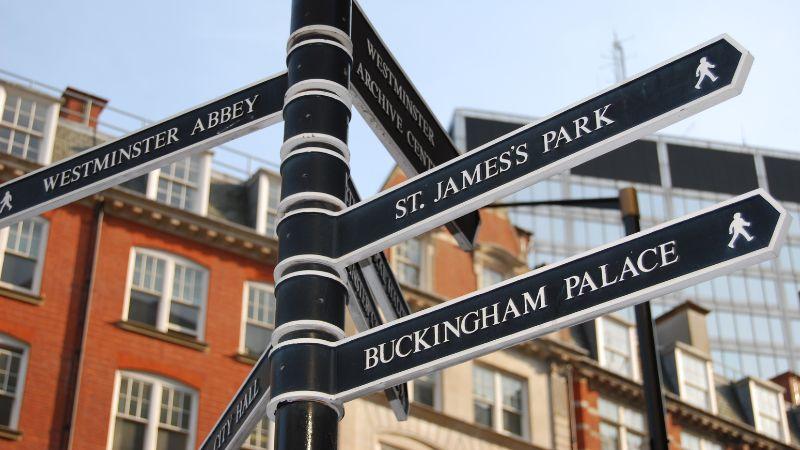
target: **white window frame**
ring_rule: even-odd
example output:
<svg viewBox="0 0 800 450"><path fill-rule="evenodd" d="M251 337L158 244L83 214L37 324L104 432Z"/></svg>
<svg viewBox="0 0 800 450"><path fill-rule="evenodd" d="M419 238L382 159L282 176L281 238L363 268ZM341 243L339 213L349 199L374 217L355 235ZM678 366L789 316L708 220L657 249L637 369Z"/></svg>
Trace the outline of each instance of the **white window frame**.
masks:
<svg viewBox="0 0 800 450"><path fill-rule="evenodd" d="M47 112L45 118L45 122L42 133L40 152L35 162L43 165L47 165L51 163L56 131L60 110L60 103L56 100L43 97L29 91L9 86L0 85L0 118L4 109L6 100L9 92L20 97L27 97L39 104L47 105ZM19 128L13 127L11 129L17 130ZM27 134L31 133L23 130Z"/></svg>
<svg viewBox="0 0 800 450"><path fill-rule="evenodd" d="M606 315L596 319L595 320L596 337L597 347L598 362L600 366L608 370L626 378L626 374L621 374L609 368L607 358L605 344L605 337L604 333L605 329L604 322L606 320L612 321L628 329L628 344L630 349L631 371L630 378L637 381L641 380L641 370L639 365L638 348L635 326L617 317L610 315Z"/></svg>
<svg viewBox="0 0 800 450"><path fill-rule="evenodd" d="M442 370L438 370L431 373L434 378L433 389L434 389L433 396L433 405L422 405L433 408L434 410L441 411L442 407ZM419 404L422 404L415 401L414 392L416 379L409 384L409 397L412 402Z"/></svg>
<svg viewBox="0 0 800 450"><path fill-rule="evenodd" d="M45 257L49 234L49 221L39 216L24 220L30 221L34 221L42 225L42 236L38 251L36 266L34 270L33 282L31 288L29 289L2 281L0 281L0 286L4 288L34 295L39 295L41 286ZM0 270L2 270L9 237L9 230L10 226L0 229ZM15 227L19 222L10 225Z"/></svg>
<svg viewBox="0 0 800 450"><path fill-rule="evenodd" d="M269 200L272 190L276 190L280 193L280 188L281 180L279 176L265 170L261 170L258 174L257 183L257 200L255 224L256 232L262 235L273 237L277 235L273 233L268 233L268 216L274 216L276 227L279 216L277 203L273 208L269 203ZM280 194L278 196L278 202L280 202Z"/></svg>
<svg viewBox="0 0 800 450"><path fill-rule="evenodd" d="M251 287L262 289L268 291L274 295L275 291L274 285L266 282L252 281L244 281L242 309L242 318L240 328L240 336L239 353L243 355L249 355L246 349L246 331L248 323L251 323L248 314L249 292ZM252 322L254 325L263 327L263 324L258 322ZM272 329L274 332L275 325L273 322Z"/></svg>
<svg viewBox="0 0 800 450"><path fill-rule="evenodd" d="M684 440L686 436L688 436L698 440L700 446L700 450L714 450L715 447L722 450L726 448L722 443L708 439L698 434L684 430L681 430L680 439L681 437L681 449L686 450L686 448L684 445Z"/></svg>
<svg viewBox="0 0 800 450"><path fill-rule="evenodd" d="M495 367L478 363L473 365L493 373L493 382L494 400L492 405L493 423L490 427L496 432L505 435L526 440L530 439L530 423L529 385L527 377L500 370ZM522 404L523 408L521 412L522 434L520 435L507 431L503 427L503 404L502 381L503 377L515 379L522 383ZM472 412L474 416L474 407L475 394L473 389L471 393ZM473 422L477 423L473 415ZM479 424L481 427L486 425Z"/></svg>
<svg viewBox="0 0 800 450"><path fill-rule="evenodd" d="M430 269L429 258L429 251L430 247L428 240L425 236L417 236L406 241L415 240L418 242L420 247L419 278L419 284L415 286L401 280L400 269L401 264L413 265L408 263L406 259L400 256L397 250L399 246L405 244L405 241L392 247L390 264L396 275L399 282L417 289L424 290L429 288L430 277L427 271Z"/></svg>
<svg viewBox="0 0 800 450"><path fill-rule="evenodd" d="M598 400L598 412L599 424L605 423L616 427L618 431L618 437L620 446L620 450L633 450L628 448L628 441L627 437L628 433L636 435L643 436L643 440L646 444L648 438L646 421L646 417L643 417L643 430L634 430L626 423L624 415L626 410L634 411L644 416L641 412L627 406L611 399L600 397ZM599 411L600 407L599 403L600 398L616 406L617 416L612 423L609 419L602 416ZM602 435L598 427L598 435L602 444Z"/></svg>
<svg viewBox="0 0 800 450"><path fill-rule="evenodd" d="M160 419L160 410L163 388L167 387L183 391L191 395L192 402L189 423L189 435L187 441L187 450L194 449L196 440L199 397L197 390L187 385L175 380L153 374L135 371L116 370L113 388L113 398L108 430L107 445L107 450L112 450L119 398L119 387L123 376L152 384L149 402L148 418L145 433L145 450L155 450Z"/></svg>
<svg viewBox="0 0 800 450"><path fill-rule="evenodd" d="M6 334L0 333L0 344L20 348L22 352L17 380L16 392L14 396L14 403L12 407L8 428L14 430L18 430L19 424L21 406L23 401L29 354L29 345Z"/></svg>
<svg viewBox="0 0 800 450"><path fill-rule="evenodd" d="M507 272L502 270L498 270L496 266L489 264L482 264L477 271L478 289L483 289L501 283L506 280L510 278ZM485 278L485 271L489 270L501 276L501 280L496 283L490 284L492 285L486 284L487 280Z"/></svg>
<svg viewBox="0 0 800 450"><path fill-rule="evenodd" d="M210 282L210 270L186 258L167 252L140 247L132 247L130 252L123 310L123 320L128 321L131 291L135 265L136 254L144 254L165 260L166 264L163 282L164 288L158 303L157 318L155 328L159 331L166 333L170 331L169 322L169 312L172 299L172 293L175 270L175 264L178 263L200 271L204 274L205 282L202 287L202 299L199 309L197 332L195 336L198 341L203 341L205 333L206 315L208 299L208 286ZM193 334L178 330L173 330L188 335Z"/></svg>
<svg viewBox="0 0 800 450"><path fill-rule="evenodd" d="M211 163L213 153L209 150L198 155L200 166L198 169L199 178L197 182L197 193L196 200L197 204L191 209L184 209L184 210L193 212L202 216L206 216L208 212L208 207L210 191ZM159 180L161 179L161 168L148 172L145 196L150 199L157 201ZM183 162L182 158L175 162ZM181 181L177 182L181 184L187 184ZM189 156L183 159L191 158L193 156ZM175 206L167 205L172 207L179 208ZM166 178L172 181L172 178Z"/></svg>
<svg viewBox="0 0 800 450"><path fill-rule="evenodd" d="M274 447L275 427L273 422L269 420L269 418L265 416L259 421L245 440L241 447L240 446L241 450L260 450L264 449L266 450L273 449ZM260 447L248 444L248 442L251 436L252 436L258 431L258 427L263 426L265 423L268 427L268 434L267 438L266 447Z"/></svg>
<svg viewBox="0 0 800 450"><path fill-rule="evenodd" d="M717 410L717 405L715 392L715 386L713 372L713 367L710 359L696 354L688 349L677 346L675 348L675 360L678 383L678 394L683 401L691 405L703 409L707 408L690 403L686 399L686 390L687 380L685 375L683 358L686 356L703 361L705 366L706 380L708 388L707 394L709 399L709 411L716 414ZM688 384L699 390L699 387L690 382Z"/></svg>
<svg viewBox="0 0 800 450"><path fill-rule="evenodd" d="M785 443L789 443L789 432L784 397L780 391L758 382L751 378L748 381L748 385L753 413L754 426L758 432L763 433L763 426L761 423L761 411L760 411L756 388L762 389L766 391L771 391L777 397L778 403L778 416L780 423L780 430L781 436L776 439Z"/></svg>

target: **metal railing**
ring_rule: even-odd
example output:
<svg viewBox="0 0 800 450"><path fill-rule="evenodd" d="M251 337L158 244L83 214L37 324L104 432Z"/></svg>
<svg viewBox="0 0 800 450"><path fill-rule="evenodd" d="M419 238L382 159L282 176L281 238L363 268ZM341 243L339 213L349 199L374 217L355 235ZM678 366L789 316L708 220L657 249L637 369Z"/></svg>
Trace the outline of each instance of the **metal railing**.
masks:
<svg viewBox="0 0 800 450"><path fill-rule="evenodd" d="M70 96L86 102L85 106L81 112L71 109L66 110L70 116L87 126L94 126L98 134L105 138L112 139L154 123L153 120L107 104L104 108L101 115L95 120L91 118L91 109L96 99L76 92L71 92ZM243 180L248 178L262 166L276 171L280 166L275 162L260 158L244 151L227 145L216 146L212 163L212 169L233 177ZM7 81L57 98L61 97L64 90L28 77L0 68L0 81Z"/></svg>

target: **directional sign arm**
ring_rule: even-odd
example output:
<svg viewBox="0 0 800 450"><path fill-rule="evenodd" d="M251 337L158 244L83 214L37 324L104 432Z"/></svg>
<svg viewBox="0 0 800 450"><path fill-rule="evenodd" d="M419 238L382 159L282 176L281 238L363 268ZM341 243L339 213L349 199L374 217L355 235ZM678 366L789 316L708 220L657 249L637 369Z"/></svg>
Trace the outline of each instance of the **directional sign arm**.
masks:
<svg viewBox="0 0 800 450"><path fill-rule="evenodd" d="M350 88L355 106L406 175L411 176L422 173L461 155L439 122L396 59L381 38L358 3L354 1L352 7L352 23L353 61ZM480 222L478 212L471 212L445 224L463 250L472 250Z"/></svg>
<svg viewBox="0 0 800 450"><path fill-rule="evenodd" d="M441 225L454 218L498 200L516 191L623 145L741 93L753 57L729 37L723 36L537 122L523 127L449 162L430 170L343 212L339 222L340 233L339 256L342 264L348 264ZM713 61L712 78L702 71L696 77L696 69L704 65L703 61Z"/></svg>
<svg viewBox="0 0 800 450"><path fill-rule="evenodd" d="M287 73L281 73L231 93L112 141L102 144L10 181L0 186L0 228L91 195L200 151L208 149L281 120L281 112L287 85Z"/></svg>
<svg viewBox="0 0 800 450"><path fill-rule="evenodd" d="M553 265L538 269L495 286L419 312L340 342L336 347L338 399L347 401L391 385L582 322L774 257L785 239L789 218L785 210L762 190L757 190L702 211L635 234Z"/></svg>

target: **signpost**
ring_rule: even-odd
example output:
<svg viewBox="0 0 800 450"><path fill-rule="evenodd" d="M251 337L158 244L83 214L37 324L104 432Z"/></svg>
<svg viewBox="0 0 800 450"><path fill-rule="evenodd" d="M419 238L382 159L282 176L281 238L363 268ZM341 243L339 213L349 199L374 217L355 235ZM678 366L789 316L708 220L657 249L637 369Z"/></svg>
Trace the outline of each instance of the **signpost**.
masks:
<svg viewBox="0 0 800 450"><path fill-rule="evenodd" d="M338 267L342 267L364 259L388 247L441 225L469 211L473 211L518 190L582 163L741 93L752 62L752 56L728 36L721 36L632 78L539 121L522 127L483 146L413 178L371 199L336 213L317 212L319 221L336 229L337 240L327 243L327 249L311 248L311 242L300 237L281 244L292 254L329 253ZM707 80L697 88L696 69L703 59L715 62L715 81ZM285 223L295 221L297 216L284 218Z"/></svg>
<svg viewBox="0 0 800 450"><path fill-rule="evenodd" d="M0 228L91 195L200 151L208 149L280 121L284 95L287 89L287 74L281 73L258 82L110 142L102 144L0 185L0 196L4 205L0 210Z"/></svg>
<svg viewBox="0 0 800 450"><path fill-rule="evenodd" d="M276 448L328 449L336 446L344 402L384 389L399 420L406 418L409 405L406 381L774 257L785 239L789 219L785 210L761 189L468 295L412 314L382 252L385 248L446 224L463 248L471 249L479 224L478 209L523 188L596 157L741 93L753 56L725 34L636 76L461 156L358 5L348 0L293 0L286 72L266 79L118 139L0 185L0 227L72 202L197 152L285 119L281 167L284 216L277 226L280 249L276 269L276 326L271 347L263 354L201 447L216 450L239 446L264 413L276 421ZM349 176L347 139L351 97L374 131L411 179L361 203ZM348 303L361 333L344 339L344 306ZM383 324L376 302L391 322Z"/></svg>
<svg viewBox="0 0 800 450"><path fill-rule="evenodd" d="M328 383L332 401L345 402L398 383L550 333L774 257L778 254L787 232L789 217L786 211L764 191L757 190L689 215L506 281L500 284L430 308L335 343L317 343L331 353L330 360L334 362L333 380ZM294 345L312 345L288 342L273 349L272 358L284 364L292 364L286 356ZM282 394L283 382L275 380L274 395ZM267 409L270 414L275 405L271 402Z"/></svg>
<svg viewBox="0 0 800 450"><path fill-rule="evenodd" d="M352 6L352 21L353 63L350 82L350 90L353 95L354 104L406 175L410 177L430 170L460 155L448 135L384 43L356 1ZM463 250L472 250L480 221L478 212L468 212L445 224Z"/></svg>

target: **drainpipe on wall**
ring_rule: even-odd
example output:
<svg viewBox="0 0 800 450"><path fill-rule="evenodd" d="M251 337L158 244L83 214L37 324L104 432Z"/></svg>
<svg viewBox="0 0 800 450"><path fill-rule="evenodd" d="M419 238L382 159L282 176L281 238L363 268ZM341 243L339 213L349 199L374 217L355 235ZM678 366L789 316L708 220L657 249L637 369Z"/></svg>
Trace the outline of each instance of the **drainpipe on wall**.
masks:
<svg viewBox="0 0 800 450"><path fill-rule="evenodd" d="M72 406L70 414L65 417L64 428L64 443L61 447L71 450L73 446L74 425L77 414L80 384L82 379L82 372L84 357L84 348L87 338L89 326L89 317L95 276L100 245L100 239L104 214L105 200L101 197L94 209L94 236L92 244L93 248L89 263L90 269L87 274L84 282L83 313L79 318L80 322L77 328L81 330L75 355L73 369L69 386L73 386L71 400Z"/></svg>

